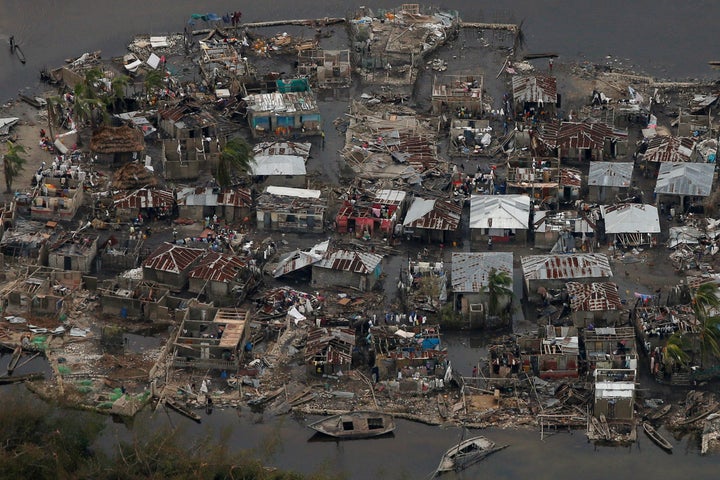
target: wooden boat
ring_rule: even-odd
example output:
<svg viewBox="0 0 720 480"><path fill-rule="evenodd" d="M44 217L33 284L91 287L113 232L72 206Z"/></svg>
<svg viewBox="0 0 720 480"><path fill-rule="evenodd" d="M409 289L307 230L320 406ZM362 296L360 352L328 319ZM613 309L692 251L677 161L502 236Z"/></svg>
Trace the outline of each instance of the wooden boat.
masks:
<svg viewBox="0 0 720 480"><path fill-rule="evenodd" d="M19 345L15 347L13 352L12 357L8 365L7 370L7 375L11 375L17 367L23 352L22 347Z"/></svg>
<svg viewBox="0 0 720 480"><path fill-rule="evenodd" d="M647 436L655 443L660 447L669 453L672 453L673 445L668 441L648 422L643 422L643 429Z"/></svg>
<svg viewBox="0 0 720 480"><path fill-rule="evenodd" d="M442 394L437 394L437 400L438 410L439 414L442 419L446 419L450 417L450 408L447 401Z"/></svg>
<svg viewBox="0 0 720 480"><path fill-rule="evenodd" d="M182 405L170 397L165 397L165 405L169 407L179 413L197 422L197 423L201 423L201 416L190 409Z"/></svg>
<svg viewBox="0 0 720 480"><path fill-rule="evenodd" d="M23 101L36 108L43 108L48 104L44 98L35 96L35 97L28 96L23 94L19 94L19 98Z"/></svg>
<svg viewBox="0 0 720 480"><path fill-rule="evenodd" d="M678 426L683 426L691 424L706 417L715 412L718 408L718 403L713 402L704 410L700 413L692 417L686 419L677 423Z"/></svg>
<svg viewBox="0 0 720 480"><path fill-rule="evenodd" d="M341 439L358 439L375 437L392 432L396 428L394 418L388 414L380 412L360 411L337 415L322 419L307 426L320 433Z"/></svg>
<svg viewBox="0 0 720 480"><path fill-rule="evenodd" d="M444 453L436 470L435 475L451 471L460 471L482 460L491 454L507 447L508 445L497 447L495 443L483 436L477 436L462 441L449 449Z"/></svg>
<svg viewBox="0 0 720 480"><path fill-rule="evenodd" d="M0 376L0 385L5 385L24 382L29 381L39 380L44 378L44 373L32 373L30 374L21 375L13 376Z"/></svg>
<svg viewBox="0 0 720 480"><path fill-rule="evenodd" d="M648 420L655 421L661 418L667 414L672 408L672 404L667 404L657 408L650 412L646 417Z"/></svg>
<svg viewBox="0 0 720 480"><path fill-rule="evenodd" d="M26 64L26 58L23 51L21 50L20 46L16 45L14 47L14 52L17 57L22 64Z"/></svg>

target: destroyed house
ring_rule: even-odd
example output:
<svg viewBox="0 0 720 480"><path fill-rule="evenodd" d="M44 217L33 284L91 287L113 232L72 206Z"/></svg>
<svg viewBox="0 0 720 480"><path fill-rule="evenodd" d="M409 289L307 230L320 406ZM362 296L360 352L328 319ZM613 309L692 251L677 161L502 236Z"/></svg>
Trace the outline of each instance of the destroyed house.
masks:
<svg viewBox="0 0 720 480"><path fill-rule="evenodd" d="M258 267L251 265L246 261L234 255L225 254L209 251L189 273L189 291L198 294L204 294L217 305L230 304L242 299L248 294L248 290L257 285L260 273Z"/></svg>
<svg viewBox="0 0 720 480"><path fill-rule="evenodd" d="M32 219L43 220L72 220L83 201L84 195L82 187L76 186L76 183L67 179L62 180L45 178L39 189L37 194L32 200L30 208L30 215Z"/></svg>
<svg viewBox="0 0 720 480"><path fill-rule="evenodd" d="M406 214L403 223L403 233L408 237L412 237L426 243L448 243L457 237L457 232L460 225L462 206L456 204L449 200L431 199L426 199L415 197Z"/></svg>
<svg viewBox="0 0 720 480"><path fill-rule="evenodd" d="M162 158L164 177L169 180L195 180L203 172L211 171L217 167L221 146L218 140L214 141L208 140L209 137L192 137L188 138L162 139Z"/></svg>
<svg viewBox="0 0 720 480"><path fill-rule="evenodd" d="M255 155L250 164L250 173L254 181L262 186L275 185L285 187L305 188L306 184L306 172L305 160L302 156L288 155Z"/></svg>
<svg viewBox="0 0 720 480"><path fill-rule="evenodd" d="M328 250L320 261L312 265L312 286L319 288L331 288L335 286L340 286L356 288L363 292L372 290L382 273L382 255L362 252L337 249L339 250Z"/></svg>
<svg viewBox="0 0 720 480"><path fill-rule="evenodd" d="M200 304L190 305L183 320L174 343L174 351L173 366L177 368L190 368L204 370L224 370L228 372L236 372L248 338L250 315L248 311L235 308L218 308Z"/></svg>
<svg viewBox="0 0 720 480"><path fill-rule="evenodd" d="M557 81L555 77L542 75L513 75L512 82L513 99L516 111L520 114L534 110L539 114L544 111L547 117L553 117L556 106L559 102L557 90Z"/></svg>
<svg viewBox="0 0 720 480"><path fill-rule="evenodd" d="M297 67L298 75L311 78L314 85L321 89L349 87L351 82L352 69L349 50L336 50L309 49L298 51L298 63Z"/></svg>
<svg viewBox="0 0 720 480"><path fill-rule="evenodd" d="M149 281L157 282L179 290L183 289L187 283L189 273L192 269L200 260L204 253L204 250L180 246L166 242L156 248L144 261L142 265L143 269L143 279Z"/></svg>
<svg viewBox="0 0 720 480"><path fill-rule="evenodd" d="M519 239L525 242L530 220L530 199L527 195L511 194L509 195L472 195L470 201L470 217L469 224L472 241L478 241L484 238L492 237L494 241L509 241L513 239Z"/></svg>
<svg viewBox="0 0 720 480"><path fill-rule="evenodd" d="M605 224L605 233L613 236L614 243L624 246L654 245L656 241L655 236L661 233L657 206L644 204L625 203L608 206L602 204L600 208Z"/></svg>
<svg viewBox="0 0 720 480"><path fill-rule="evenodd" d="M476 75L453 75L436 78L433 83L431 100L433 114L449 113L454 116L465 119L480 117L483 111L483 98L482 94L483 88L483 76L478 74Z"/></svg>
<svg viewBox="0 0 720 480"><path fill-rule="evenodd" d="M569 296L571 314L573 321L573 325L579 328L586 328L590 326L601 327L618 325L623 308L619 293L617 284L610 282L595 282L589 283L569 282L565 285Z"/></svg>
<svg viewBox="0 0 720 480"><path fill-rule="evenodd" d="M186 187L177 192L179 216L200 220L217 215L229 222L244 220L250 216L253 203L251 191L245 188L235 187L224 189L217 187Z"/></svg>
<svg viewBox="0 0 720 480"><path fill-rule="evenodd" d="M647 162L668 162L673 163L694 162L695 154L696 139L687 137L661 136L657 136L647 141L647 148L640 158Z"/></svg>
<svg viewBox="0 0 720 480"><path fill-rule="evenodd" d="M264 194L258 197L256 210L258 230L271 230L321 233L324 229L324 217L327 206L326 200L320 198L321 194L320 190L311 190L285 187L269 186Z"/></svg>
<svg viewBox="0 0 720 480"><path fill-rule="evenodd" d="M401 272L403 283L408 282L405 286L408 296L406 302L421 310L434 311L441 305L447 301L447 275L442 261L435 262L415 260L409 259L407 272Z"/></svg>
<svg viewBox="0 0 720 480"><path fill-rule="evenodd" d="M580 197L582 185L582 175L580 170L572 168L562 167L559 170L559 177L558 200L564 203L571 203L577 201Z"/></svg>
<svg viewBox="0 0 720 480"><path fill-rule="evenodd" d="M114 281L108 281L99 289L102 311L104 315L117 316L124 320L126 319L148 321L157 321L168 318L168 289L151 282L141 281L134 285L128 284L122 285Z"/></svg>
<svg viewBox="0 0 720 480"><path fill-rule="evenodd" d="M159 189L147 188L142 188L129 192L125 192L115 195L113 203L116 218L124 222L138 218L139 213L145 218L156 218L162 214L166 215L171 214L175 206L175 198L172 191Z"/></svg>
<svg viewBox="0 0 720 480"><path fill-rule="evenodd" d="M82 286L82 273L75 271L58 271L47 267L31 266L25 275L5 284L2 290L2 299L6 301L4 313L17 313L34 317L51 318L57 318L66 311L66 297L71 298L75 291Z"/></svg>
<svg viewBox="0 0 720 480"><path fill-rule="evenodd" d="M596 328L586 328L583 333L588 369L591 373L594 369L630 369L636 372L638 364L638 353L636 348L634 328L630 327L598 327Z"/></svg>
<svg viewBox="0 0 720 480"><path fill-rule="evenodd" d="M117 271L123 271L136 268L139 260L143 243L143 239L131 239L123 240L114 243L109 240L101 250L100 265L102 270Z"/></svg>
<svg viewBox="0 0 720 480"><path fill-rule="evenodd" d="M219 81L225 81L229 83L237 79L248 79L253 72L247 58L239 55L233 45L223 39L219 41L213 38L209 39L207 38L199 42L201 57L198 65L203 76L209 85L214 85Z"/></svg>
<svg viewBox="0 0 720 480"><path fill-rule="evenodd" d="M582 244L580 240L576 238L577 234L581 236L594 234L595 224L589 220L582 212L570 211L556 211L540 210L535 212L533 217L534 239L534 246L540 248L550 248L552 253L573 253L577 249L587 250L587 246Z"/></svg>
<svg viewBox="0 0 720 480"><path fill-rule="evenodd" d="M145 148L144 134L141 130L126 125L118 127L105 126L94 132L90 141L90 151L96 162L113 165L122 164L139 159Z"/></svg>
<svg viewBox="0 0 720 480"><path fill-rule="evenodd" d="M540 143L559 158L575 158L579 160L602 160L606 157L613 158L626 153L627 132L618 131L601 122L567 122L551 121L540 126L535 136Z"/></svg>
<svg viewBox="0 0 720 480"><path fill-rule="evenodd" d="M0 250L3 255L13 257L22 257L35 260L39 264L45 264L47 261L47 253L46 242L56 234L50 225L34 221L20 219L16 221L13 227L5 231L0 242Z"/></svg>
<svg viewBox="0 0 720 480"><path fill-rule="evenodd" d="M88 273L92 271L98 248L98 235L90 232L85 232L62 235L59 239L48 245L48 266L60 270L70 270Z"/></svg>
<svg viewBox="0 0 720 480"><path fill-rule="evenodd" d="M309 157L312 144L306 142L278 141L271 141L269 142L262 142L253 146L253 155L258 156L262 155L266 156L275 155L289 155L302 157L306 162Z"/></svg>
<svg viewBox="0 0 720 480"><path fill-rule="evenodd" d="M306 270L313 264L321 260L329 246L329 239L306 250L295 250L281 257L273 270L272 275L276 278L295 272L300 272Z"/></svg>
<svg viewBox="0 0 720 480"><path fill-rule="evenodd" d="M308 331L305 349L305 360L308 375L333 375L351 370L352 354L356 340L354 329L335 327L330 328L312 328Z"/></svg>
<svg viewBox="0 0 720 480"><path fill-rule="evenodd" d="M573 191L575 185L567 180L575 173L580 180L580 172L574 169L557 167L558 161L552 158L524 158L520 157L507 162L507 173L506 194L521 194L528 195L536 202L543 202L554 206L560 198L564 199L577 198L581 181L577 182L577 192ZM565 182L562 188L569 191L560 193L561 180Z"/></svg>
<svg viewBox="0 0 720 480"><path fill-rule="evenodd" d="M494 272L503 272L513 279L513 252L489 252L467 253L453 252L451 258L452 265L450 278L454 301L455 309L470 320L471 325L475 327L482 326L488 326L486 307L489 301L489 277ZM498 299L499 308L509 307L512 298ZM512 282L507 288L512 289ZM491 325L496 328L501 325Z"/></svg>
<svg viewBox="0 0 720 480"><path fill-rule="evenodd" d="M446 370L445 361L447 357L447 351L442 345L439 325L384 325L370 327L370 334L374 349L376 353L373 371L378 381L388 379L409 378L416 372L422 377L433 376L443 376Z"/></svg>
<svg viewBox="0 0 720 480"><path fill-rule="evenodd" d="M5 202L0 205L0 240L5 231L13 228L15 222L16 214L16 204L14 200L9 202Z"/></svg>
<svg viewBox="0 0 720 480"><path fill-rule="evenodd" d="M608 203L625 199L629 193L629 189L632 184L632 178L634 162L609 162L595 161L590 163L588 178L589 194L589 200L601 203Z"/></svg>
<svg viewBox="0 0 720 480"><path fill-rule="evenodd" d="M561 289L570 280L593 280L604 281L613 276L608 257L604 254L590 253L578 253L574 254L554 255L532 255L520 257L523 272L525 292L527 296L535 295L541 287L545 289Z"/></svg>
<svg viewBox="0 0 720 480"><path fill-rule="evenodd" d="M538 335L522 337L518 339L518 344L521 354L522 367L523 371L528 372L543 379L568 378L575 378L579 377L580 353L580 347L578 333L576 327L546 325L538 331Z"/></svg>
<svg viewBox="0 0 720 480"><path fill-rule="evenodd" d="M277 80L278 91L271 93L250 94L244 99L247 105L247 116L251 131L254 137L261 137L267 135L274 135L280 137L287 137L300 134L305 135L320 135L321 131L320 113L314 94L311 90L308 79Z"/></svg>
<svg viewBox="0 0 720 480"><path fill-rule="evenodd" d="M379 190L375 193L371 192L361 195L356 195L349 200L344 201L338 212L335 220L337 233L355 233L358 237L365 234L372 236L378 231L387 237L393 233L396 225L403 213L405 204L406 192L399 190Z"/></svg>
<svg viewBox="0 0 720 480"><path fill-rule="evenodd" d="M218 122L212 114L204 109L203 105L197 100L190 97L186 97L176 104L157 109L158 111L159 127L163 133L173 139L183 139L192 138L201 139L209 137L217 138L218 134Z"/></svg>

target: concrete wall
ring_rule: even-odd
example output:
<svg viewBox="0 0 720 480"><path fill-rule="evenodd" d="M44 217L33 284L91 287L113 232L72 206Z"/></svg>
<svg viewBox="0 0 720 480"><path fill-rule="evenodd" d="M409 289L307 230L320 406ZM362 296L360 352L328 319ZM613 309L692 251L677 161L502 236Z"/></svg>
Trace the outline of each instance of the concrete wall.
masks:
<svg viewBox="0 0 720 480"><path fill-rule="evenodd" d="M156 282L178 289L183 289L187 283L187 271L183 271L179 273L165 272L146 268L148 267L143 267L143 279Z"/></svg>

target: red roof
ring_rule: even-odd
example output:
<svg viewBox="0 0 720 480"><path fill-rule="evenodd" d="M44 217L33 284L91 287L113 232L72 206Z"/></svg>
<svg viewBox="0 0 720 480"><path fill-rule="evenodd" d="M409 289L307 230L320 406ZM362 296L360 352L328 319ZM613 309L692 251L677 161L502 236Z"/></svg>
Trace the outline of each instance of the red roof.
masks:
<svg viewBox="0 0 720 480"><path fill-rule="evenodd" d="M544 124L538 135L538 139L550 149L559 148L566 151L573 148L578 149L604 149L604 144L606 138L625 138L626 134L616 132L609 126L603 123L597 122L564 122L560 123L556 121Z"/></svg>
<svg viewBox="0 0 720 480"><path fill-rule="evenodd" d="M132 192L121 194L115 196L114 204L115 208L130 209L150 208L164 206L172 206L174 202L174 196L171 191L143 188Z"/></svg>
<svg viewBox="0 0 720 480"><path fill-rule="evenodd" d="M203 255L204 250L180 246L169 243L164 243L157 248L143 263L144 268L167 272L178 273L185 270L196 261L199 257Z"/></svg>
<svg viewBox="0 0 720 480"><path fill-rule="evenodd" d="M189 277L204 280L222 282L227 282L235 280L239 271L247 266L246 262L235 256L213 252L209 252L189 274Z"/></svg>

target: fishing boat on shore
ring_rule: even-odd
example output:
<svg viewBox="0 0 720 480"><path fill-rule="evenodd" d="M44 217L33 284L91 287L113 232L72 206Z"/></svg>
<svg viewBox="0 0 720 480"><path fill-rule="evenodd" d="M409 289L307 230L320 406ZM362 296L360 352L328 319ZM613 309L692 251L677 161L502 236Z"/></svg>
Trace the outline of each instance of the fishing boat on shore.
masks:
<svg viewBox="0 0 720 480"><path fill-rule="evenodd" d="M320 433L337 438L344 439L358 439L375 437L390 433L395 429L395 424L394 419L391 415L380 412L358 411L333 416L317 421L307 426Z"/></svg>
<svg viewBox="0 0 720 480"><path fill-rule="evenodd" d="M44 378L44 373L31 373L29 374L13 376L0 376L0 385L6 385L25 382L28 381L40 380Z"/></svg>
<svg viewBox="0 0 720 480"><path fill-rule="evenodd" d="M48 102L44 98L36 96L30 96L22 94L19 94L19 98L23 101L36 108L42 108L46 106Z"/></svg>
<svg viewBox="0 0 720 480"><path fill-rule="evenodd" d="M665 406L659 407L648 413L646 417L648 420L655 421L661 418L669 413L672 408L672 404L666 404Z"/></svg>
<svg viewBox="0 0 720 480"><path fill-rule="evenodd" d="M167 396L164 401L165 405L179 413L197 422L197 423L201 423L201 416L190 409L180 404L175 400Z"/></svg>
<svg viewBox="0 0 720 480"><path fill-rule="evenodd" d="M478 436L466 439L453 446L444 453L436 470L434 476L451 471L461 471L482 460L491 454L508 447L508 445L497 447L495 443L483 436Z"/></svg>
<svg viewBox="0 0 720 480"><path fill-rule="evenodd" d="M667 440L648 422L643 422L643 429L647 436L656 444L668 453L672 453L673 445Z"/></svg>
<svg viewBox="0 0 720 480"><path fill-rule="evenodd" d="M17 345L14 350L10 361L7 368L7 375L10 376L14 371L16 369L22 355L23 350L21 346Z"/></svg>

